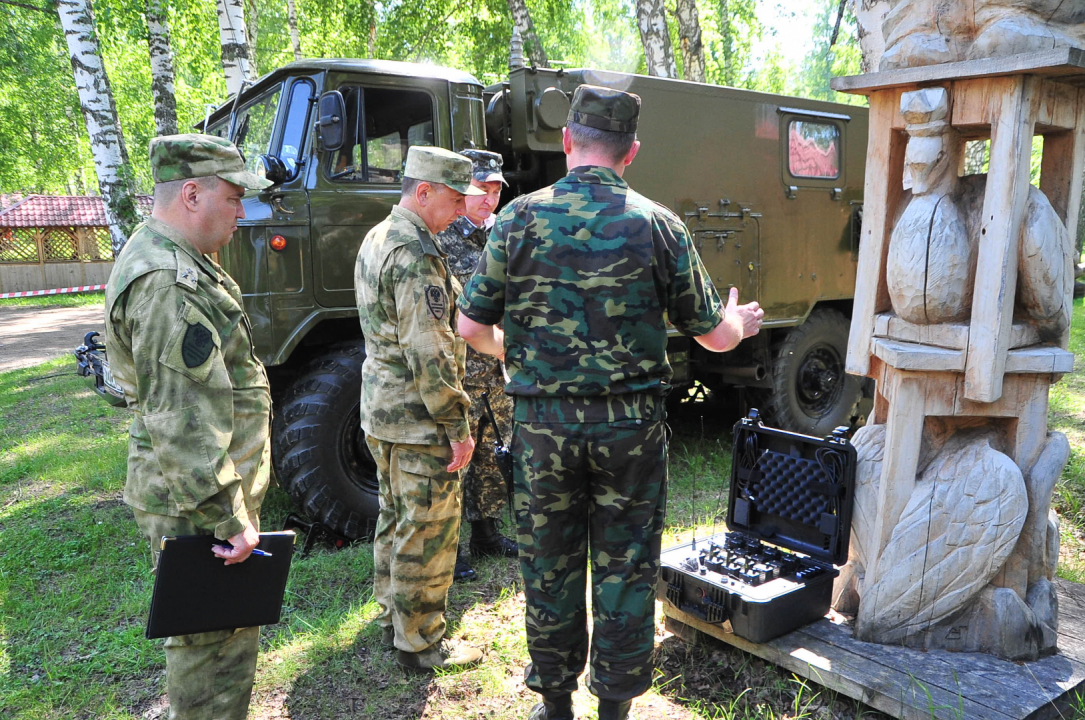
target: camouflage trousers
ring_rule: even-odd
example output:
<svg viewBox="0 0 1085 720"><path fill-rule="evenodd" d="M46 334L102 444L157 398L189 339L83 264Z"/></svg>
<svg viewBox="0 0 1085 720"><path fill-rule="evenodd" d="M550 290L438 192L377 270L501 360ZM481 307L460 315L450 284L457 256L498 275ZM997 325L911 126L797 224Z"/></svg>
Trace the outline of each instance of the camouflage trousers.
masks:
<svg viewBox="0 0 1085 720"><path fill-rule="evenodd" d="M374 541L374 595L380 607L377 623L382 627L394 627L396 649L409 652L421 652L444 637L447 594L453 579L461 511L459 474L444 470L452 458L448 446L415 445L382 441L367 436L367 442L377 467L380 509Z"/></svg>
<svg viewBox="0 0 1085 720"><path fill-rule="evenodd" d="M527 639L531 662L524 673L527 686L547 697L575 690L588 653L586 602L587 568L590 560L593 623L589 689L602 699L623 700L643 694L652 681L651 655L654 637L654 605L667 486L666 426L663 420L626 420L615 422L577 423L516 422L512 452L515 459L515 507L522 573L525 581Z"/></svg>
<svg viewBox="0 0 1085 720"><path fill-rule="evenodd" d="M237 629L170 637L165 640L167 676L167 692L170 705L169 720L244 720L247 714L257 662L260 627ZM187 518L151 514L133 508L136 521L151 547L154 567L157 568L161 537L166 536L211 534L198 528ZM259 508L249 509L250 519L258 529Z"/></svg>
<svg viewBox="0 0 1085 720"><path fill-rule="evenodd" d="M511 441L513 407L512 398L504 394L502 386L490 387L478 387L466 386L465 389L471 397L472 404L469 409L469 418L472 434L478 444L464 478L463 487L464 519L470 522L500 518L507 503L508 491L493 454L493 441L495 437L492 427L487 427L484 437L480 437L478 430L480 421L484 414L484 407L481 397L483 392L489 392L489 400L498 424L498 431L506 443Z"/></svg>

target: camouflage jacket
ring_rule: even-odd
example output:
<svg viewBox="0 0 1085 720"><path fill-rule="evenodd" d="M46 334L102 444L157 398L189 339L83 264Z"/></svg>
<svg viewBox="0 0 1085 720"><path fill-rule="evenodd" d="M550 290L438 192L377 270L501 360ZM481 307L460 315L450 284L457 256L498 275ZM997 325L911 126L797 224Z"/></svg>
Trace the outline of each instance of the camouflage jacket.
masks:
<svg viewBox="0 0 1085 720"><path fill-rule="evenodd" d="M443 249L447 253L450 269L462 285L466 286L474 272L485 246L487 234L486 228L475 226L467 217L461 217L437 236ZM467 389L492 390L503 388L505 383L501 369L500 361L496 357L480 353L468 346L466 356L466 373L464 384Z"/></svg>
<svg viewBox="0 0 1085 720"><path fill-rule="evenodd" d="M477 269L460 300L461 311L484 325L504 322L506 363L510 378L506 391L517 397L516 420L557 419L586 422L659 417L672 373L666 354L668 320L681 333L692 336L709 333L722 319L721 302L683 224L672 212L636 193L610 168L588 166L575 168L553 185L512 201L499 215ZM608 397L606 403L586 403L586 399Z"/></svg>
<svg viewBox="0 0 1085 720"><path fill-rule="evenodd" d="M106 342L111 371L135 414L129 431L128 468L123 500L131 506L149 513L189 517L197 525L224 540L240 532L249 514L257 512L267 487L270 469L269 425L271 404L266 372L254 353L250 328L237 284L212 260L196 251L176 229L153 218L138 227L123 250L109 278L106 295Z"/></svg>
<svg viewBox="0 0 1085 720"><path fill-rule="evenodd" d="M469 435L467 411L471 401L463 389L466 343L454 333L455 302L463 289L451 271L438 242L418 216L396 204L390 216L367 234L358 252L355 269L355 292L367 356L362 367L361 425L367 434L388 442L435 445L464 441Z"/></svg>

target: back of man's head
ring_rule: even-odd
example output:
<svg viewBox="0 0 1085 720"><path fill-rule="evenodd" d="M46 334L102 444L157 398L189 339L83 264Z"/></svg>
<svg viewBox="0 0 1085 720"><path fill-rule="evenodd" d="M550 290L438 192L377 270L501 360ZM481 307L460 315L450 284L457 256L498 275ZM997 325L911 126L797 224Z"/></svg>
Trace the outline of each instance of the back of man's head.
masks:
<svg viewBox="0 0 1085 720"><path fill-rule="evenodd" d="M621 163L635 143L641 102L639 96L616 89L595 85L586 84L578 86L574 91L566 127L569 140L576 151L608 159L614 164Z"/></svg>
<svg viewBox="0 0 1085 720"><path fill-rule="evenodd" d="M621 162L631 149L636 139L636 132L617 132L607 131L577 123L570 123L566 126L574 148L583 151L594 153L610 159L615 164Z"/></svg>

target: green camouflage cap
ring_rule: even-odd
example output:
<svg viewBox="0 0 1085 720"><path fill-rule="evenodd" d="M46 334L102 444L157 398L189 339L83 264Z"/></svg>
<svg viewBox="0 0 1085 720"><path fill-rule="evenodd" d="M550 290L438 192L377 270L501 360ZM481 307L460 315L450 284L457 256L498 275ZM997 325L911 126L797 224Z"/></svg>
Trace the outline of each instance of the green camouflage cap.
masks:
<svg viewBox="0 0 1085 720"><path fill-rule="evenodd" d="M574 92L570 107L568 122L607 131L628 133L636 131L641 102L639 95L605 87L585 84L577 87Z"/></svg>
<svg viewBox="0 0 1085 720"><path fill-rule="evenodd" d="M253 189L269 188L273 183L246 170L244 161L238 149L229 141L215 136L200 134L180 134L154 138L150 144L150 162L155 183L160 183L193 178L216 176L242 187Z"/></svg>
<svg viewBox="0 0 1085 720"><path fill-rule="evenodd" d="M461 150L460 154L472 161L472 177L479 182L500 182L507 185L502 173L503 158L500 154L484 150L474 149Z"/></svg>
<svg viewBox="0 0 1085 720"><path fill-rule="evenodd" d="M471 185L472 169L471 161L462 155L442 148L416 145L409 148L403 176L412 179L445 185L453 190L465 195L484 195L485 192Z"/></svg>

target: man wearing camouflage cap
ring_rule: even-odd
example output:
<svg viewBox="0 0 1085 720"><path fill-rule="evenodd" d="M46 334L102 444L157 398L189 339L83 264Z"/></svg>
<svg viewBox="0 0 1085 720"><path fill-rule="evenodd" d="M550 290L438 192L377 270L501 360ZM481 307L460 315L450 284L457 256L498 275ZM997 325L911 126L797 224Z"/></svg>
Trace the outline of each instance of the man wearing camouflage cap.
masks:
<svg viewBox="0 0 1085 720"><path fill-rule="evenodd" d="M238 150L228 141L213 136L189 134L155 138L149 148L155 187L152 217L137 227L119 257L108 281L106 296L106 341L111 370L134 414L129 433L128 464L124 498L151 547L155 565L162 536L209 534L230 545L216 546L214 553L229 565L244 562L258 542L259 510L268 483L270 398L267 376L255 353L239 287L209 256L230 242L238 220L246 216L241 202L246 188L261 189L272 184L247 171ZM257 661L259 627L169 637L165 642L170 719L245 719Z"/></svg>
<svg viewBox="0 0 1085 720"><path fill-rule="evenodd" d="M666 494L667 458L664 400L672 373L666 354L668 322L712 352L728 351L758 330L763 313L755 303L739 306L735 289L724 309L681 221L675 214L632 191L621 177L640 149L635 134L641 104L637 95L584 84L576 89L563 139L569 173L553 185L510 202L499 215L477 269L460 300L459 332L478 351L504 355L510 379L506 389L514 398L515 507L525 588L527 638L531 661L525 672L527 685L543 696L532 712L533 720L572 720L572 695L588 655L585 590L588 561L593 581L590 691L600 698L599 720L627 719L632 700L651 685L655 595Z"/></svg>
<svg viewBox="0 0 1085 720"><path fill-rule="evenodd" d="M443 641L447 592L452 581L460 519L460 472L470 461L474 447L468 420L469 399L463 388L466 345L454 332L455 302L463 289L451 271L444 251L435 236L465 211L464 196L483 194L471 185L471 161L441 148L414 146L408 150L400 201L387 218L366 235L357 256L354 278L359 316L367 355L362 368L361 425L377 468L380 508L374 543L374 593L381 610L378 619L384 644L397 648L397 662L408 670L421 672L478 664L483 654L475 648Z"/></svg>
<svg viewBox="0 0 1085 720"><path fill-rule="evenodd" d="M495 218L493 213L499 202L502 189L507 184L502 173L503 160L500 154L478 149L468 149L460 152L472 162L472 185L485 194L465 197L465 213L438 236L448 257L450 268L462 285L466 284L474 271ZM471 525L469 548L474 557L496 556L509 558L518 556L516 543L500 533L496 524L507 504L508 490L492 450L487 447L475 453L463 480L463 516ZM473 436L482 442L478 429L484 414L484 406L481 396L486 392L498 424L496 430L506 443L510 440L512 423L512 400L504 392L504 378L499 360L467 347L465 387L472 401L469 413ZM459 552L454 575L457 580L473 579L475 575L465 552ZM491 428L488 440L495 437Z"/></svg>

